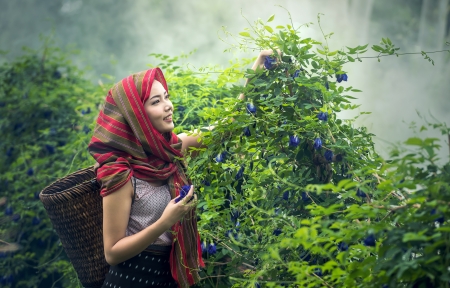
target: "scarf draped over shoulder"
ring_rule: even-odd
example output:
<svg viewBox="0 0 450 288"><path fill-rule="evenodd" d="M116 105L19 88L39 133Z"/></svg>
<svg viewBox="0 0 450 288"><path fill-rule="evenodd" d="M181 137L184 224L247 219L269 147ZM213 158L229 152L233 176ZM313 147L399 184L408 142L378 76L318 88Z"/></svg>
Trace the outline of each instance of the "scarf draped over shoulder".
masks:
<svg viewBox="0 0 450 288"><path fill-rule="evenodd" d="M101 190L100 194L104 197L116 191L127 183L132 176L145 181L152 182L164 180L168 183L172 199L178 196L182 185L191 183L186 175L186 169L181 151L181 140L172 132L163 135L153 127L144 108L145 101L149 98L152 85L154 80L159 81L168 93L168 88L162 72L158 67L148 70L133 74L116 83L107 94L104 106L99 114L93 136L88 147L89 152L100 165L96 171L98 180L101 184ZM204 266L201 255L200 240L197 228L195 209L192 209L183 219L172 226L173 237L172 250L170 257L170 263L172 276L178 283L180 287L189 287L199 281L198 269Z"/></svg>

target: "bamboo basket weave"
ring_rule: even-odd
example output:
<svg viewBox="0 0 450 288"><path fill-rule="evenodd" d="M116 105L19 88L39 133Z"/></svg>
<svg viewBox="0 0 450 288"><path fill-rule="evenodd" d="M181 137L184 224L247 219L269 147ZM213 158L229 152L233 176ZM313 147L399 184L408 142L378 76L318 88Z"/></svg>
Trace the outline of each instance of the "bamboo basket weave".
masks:
<svg viewBox="0 0 450 288"><path fill-rule="evenodd" d="M64 249L75 269L79 279L83 286L87 288L101 287L109 268L104 256L102 228L102 198L99 194L100 186L96 180L93 166L88 168L77 171L53 183L41 191L39 197L44 206L56 232L60 239Z"/></svg>

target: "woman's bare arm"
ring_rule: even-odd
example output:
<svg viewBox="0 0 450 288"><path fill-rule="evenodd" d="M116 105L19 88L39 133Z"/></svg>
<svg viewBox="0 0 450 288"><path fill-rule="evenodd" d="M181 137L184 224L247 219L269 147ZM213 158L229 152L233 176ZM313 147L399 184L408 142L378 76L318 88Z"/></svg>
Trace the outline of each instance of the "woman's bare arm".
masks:
<svg viewBox="0 0 450 288"><path fill-rule="evenodd" d="M161 235L166 231L170 229L173 224L183 217L193 206L196 201L192 204L184 205L183 200L176 203L173 198L167 206L161 217L153 224L141 231L133 235L126 237L125 232L127 227L130 214L133 194L133 188L129 180L123 187L103 198L103 228L104 250L106 261L111 265L116 265L133 257L143 251ZM193 186L185 198L190 199L193 194Z"/></svg>

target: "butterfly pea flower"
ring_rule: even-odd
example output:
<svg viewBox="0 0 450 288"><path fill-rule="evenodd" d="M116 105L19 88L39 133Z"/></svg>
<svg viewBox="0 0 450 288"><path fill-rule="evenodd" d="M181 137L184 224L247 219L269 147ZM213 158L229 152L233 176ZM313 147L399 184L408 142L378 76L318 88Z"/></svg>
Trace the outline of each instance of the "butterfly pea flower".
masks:
<svg viewBox="0 0 450 288"><path fill-rule="evenodd" d="M201 243L201 249L202 253L206 253L207 251L206 242L204 241L202 242Z"/></svg>
<svg viewBox="0 0 450 288"><path fill-rule="evenodd" d="M39 199L41 198L39 196L40 192L38 191L34 193L34 199L38 200Z"/></svg>
<svg viewBox="0 0 450 288"><path fill-rule="evenodd" d="M11 219L13 220L11 221L18 222L19 221L21 217L20 214L13 214Z"/></svg>
<svg viewBox="0 0 450 288"><path fill-rule="evenodd" d="M289 136L289 147L296 147L300 144L300 140L298 136L294 135L290 135L292 136Z"/></svg>
<svg viewBox="0 0 450 288"><path fill-rule="evenodd" d="M320 268L315 268L314 270L314 274L315 274L320 277L322 277L323 276L322 271Z"/></svg>
<svg viewBox="0 0 450 288"><path fill-rule="evenodd" d="M180 192L179 196L175 199L176 204L177 203L181 200L185 198L185 197L188 193L191 187L191 185L183 185L180 191Z"/></svg>
<svg viewBox="0 0 450 288"><path fill-rule="evenodd" d="M13 153L14 148L12 147L11 147L7 150L6 155L7 157L11 157Z"/></svg>
<svg viewBox="0 0 450 288"><path fill-rule="evenodd" d="M294 79L299 76L301 70L296 70L292 76L293 80Z"/></svg>
<svg viewBox="0 0 450 288"><path fill-rule="evenodd" d="M216 245L214 243L210 243L208 247L208 253L212 255L216 253L217 249L216 250Z"/></svg>
<svg viewBox="0 0 450 288"><path fill-rule="evenodd" d="M248 137L251 136L251 132L249 128L247 127L245 127L244 130L244 135Z"/></svg>
<svg viewBox="0 0 450 288"><path fill-rule="evenodd" d="M329 83L328 82L329 81L325 82L325 86L328 91L329 89Z"/></svg>
<svg viewBox="0 0 450 288"><path fill-rule="evenodd" d="M243 164L237 173L235 177L235 180L238 180L243 177L244 172L245 168L245 167Z"/></svg>
<svg viewBox="0 0 450 288"><path fill-rule="evenodd" d="M225 161L227 154L227 153L228 152L224 151L220 153L216 156L215 160L220 163Z"/></svg>
<svg viewBox="0 0 450 288"><path fill-rule="evenodd" d="M46 144L45 147L45 148L48 152L50 154L54 154L55 152L55 147L51 145Z"/></svg>
<svg viewBox="0 0 450 288"><path fill-rule="evenodd" d="M367 197L366 193L360 190L360 188L358 188L356 194L356 196L363 198Z"/></svg>
<svg viewBox="0 0 450 288"><path fill-rule="evenodd" d="M256 106L252 103L247 103L246 108L247 106L247 112L250 114L255 115L256 113Z"/></svg>
<svg viewBox="0 0 450 288"><path fill-rule="evenodd" d="M347 243L343 242L340 242L338 245L338 250L343 251L347 251L349 247Z"/></svg>
<svg viewBox="0 0 450 288"><path fill-rule="evenodd" d="M289 198L289 191L287 191L283 193L283 199L287 201Z"/></svg>
<svg viewBox="0 0 450 288"><path fill-rule="evenodd" d="M4 212L5 215L7 216L11 216L13 213L13 208L11 207L7 207Z"/></svg>
<svg viewBox="0 0 450 288"><path fill-rule="evenodd" d="M273 69L276 63L277 62L275 57L267 56L266 57L264 63L264 67L269 70Z"/></svg>
<svg viewBox="0 0 450 288"><path fill-rule="evenodd" d="M348 78L347 74L338 74L340 75L336 75L337 82L340 83L343 81L347 81L348 79Z"/></svg>
<svg viewBox="0 0 450 288"><path fill-rule="evenodd" d="M363 242L365 246L375 247L373 246L375 246L375 242L376 240L374 235L372 234L371 234L365 238Z"/></svg>
<svg viewBox="0 0 450 288"><path fill-rule="evenodd" d="M324 154L325 159L329 162L332 162L333 156L333 152L330 150L326 150Z"/></svg>
<svg viewBox="0 0 450 288"><path fill-rule="evenodd" d="M41 220L37 217L35 217L37 216L33 217L32 221L32 225L36 225L40 224Z"/></svg>
<svg viewBox="0 0 450 288"><path fill-rule="evenodd" d="M440 223L441 224L443 224L445 220L444 217L445 216L441 216L437 218L433 221ZM432 215L436 215L437 212L436 209L432 209L430 213Z"/></svg>
<svg viewBox="0 0 450 288"><path fill-rule="evenodd" d="M203 184L205 186L210 186L211 185L209 181L207 180L202 180L201 184Z"/></svg>
<svg viewBox="0 0 450 288"><path fill-rule="evenodd" d="M255 284L255 288L261 288L260 284L257 282Z"/></svg>
<svg viewBox="0 0 450 288"><path fill-rule="evenodd" d="M303 192L301 193L302 201L306 202L310 202L311 200L306 192Z"/></svg>
<svg viewBox="0 0 450 288"><path fill-rule="evenodd" d="M30 176L31 176L35 173L34 172L33 168L29 168L27 171L27 175Z"/></svg>
<svg viewBox="0 0 450 288"><path fill-rule="evenodd" d="M273 231L273 235L278 236L282 233L282 229L278 228L277 228Z"/></svg>
<svg viewBox="0 0 450 288"><path fill-rule="evenodd" d="M322 148L322 140L320 138L316 138L314 141L314 145L313 145L316 150L318 150Z"/></svg>
<svg viewBox="0 0 450 288"><path fill-rule="evenodd" d="M317 117L319 120L326 121L328 120L328 112L321 112L317 114Z"/></svg>

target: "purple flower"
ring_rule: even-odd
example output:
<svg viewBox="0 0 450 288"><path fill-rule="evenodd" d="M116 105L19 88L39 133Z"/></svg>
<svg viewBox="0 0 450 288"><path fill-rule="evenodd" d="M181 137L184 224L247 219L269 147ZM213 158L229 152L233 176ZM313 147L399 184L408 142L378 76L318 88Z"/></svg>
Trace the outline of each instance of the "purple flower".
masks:
<svg viewBox="0 0 450 288"><path fill-rule="evenodd" d="M247 127L245 127L244 130L244 135L248 137L251 136L251 132L249 128Z"/></svg>
<svg viewBox="0 0 450 288"><path fill-rule="evenodd" d="M237 222L237 220L241 214L238 210L233 210L231 213L231 220L235 222L236 220Z"/></svg>
<svg viewBox="0 0 450 288"><path fill-rule="evenodd" d="M338 250L343 251L347 251L349 247L347 243L343 242L340 242L338 245Z"/></svg>
<svg viewBox="0 0 450 288"><path fill-rule="evenodd" d="M282 233L282 229L278 228L277 228L273 231L273 235L278 236Z"/></svg>
<svg viewBox="0 0 450 288"><path fill-rule="evenodd" d="M292 78L294 79L299 76L300 72L300 70L296 70L293 75Z"/></svg>
<svg viewBox="0 0 450 288"><path fill-rule="evenodd" d="M339 74L337 75L336 76L337 82L341 83L343 81L347 81L348 79L348 78L347 74Z"/></svg>
<svg viewBox="0 0 450 288"><path fill-rule="evenodd" d="M243 177L243 174L245 169L245 165L242 165L241 167L235 176L235 180L238 180Z"/></svg>
<svg viewBox="0 0 450 288"><path fill-rule="evenodd" d="M179 196L175 199L176 204L177 203L185 197L188 193L191 187L191 185L183 185L180 191L180 192Z"/></svg>
<svg viewBox="0 0 450 288"><path fill-rule="evenodd" d="M306 202L310 202L311 200L306 192L302 192L301 195L303 201Z"/></svg>
<svg viewBox="0 0 450 288"><path fill-rule="evenodd" d="M330 150L326 150L324 154L325 159L329 162L332 162L333 156L333 152Z"/></svg>
<svg viewBox="0 0 450 288"><path fill-rule="evenodd" d="M365 238L363 242L365 246L369 246L374 247L376 245L375 242L376 240L374 235L372 234L371 234Z"/></svg>
<svg viewBox="0 0 450 288"><path fill-rule="evenodd" d="M39 225L41 221L38 217L34 216L36 217L33 217L32 221L32 225Z"/></svg>
<svg viewBox="0 0 450 288"><path fill-rule="evenodd" d="M227 154L227 153L228 152L224 151L220 153L216 156L215 160L220 163L225 161Z"/></svg>
<svg viewBox="0 0 450 288"><path fill-rule="evenodd" d="M322 140L320 138L316 138L314 141L314 147L317 151L318 150L322 148Z"/></svg>
<svg viewBox="0 0 450 288"><path fill-rule="evenodd" d="M326 121L328 120L328 112L319 112L317 115L317 117L319 120Z"/></svg>
<svg viewBox="0 0 450 288"><path fill-rule="evenodd" d="M27 175L30 176L31 176L35 173L34 172L33 168L29 168L27 171Z"/></svg>
<svg viewBox="0 0 450 288"><path fill-rule="evenodd" d="M435 219L434 220L434 221L439 223L442 224L443 224L445 220L443 215L441 215L441 216ZM437 209L432 209L430 213L430 215L435 215L437 211L435 210Z"/></svg>
<svg viewBox="0 0 450 288"><path fill-rule="evenodd" d="M81 112L82 116L83 115L91 113L91 109L89 106L86 111L85 109L84 111L84 108Z"/></svg>
<svg viewBox="0 0 450 288"><path fill-rule="evenodd" d="M358 188L356 194L356 196L363 198L367 197L366 193L364 193L364 192L359 189L361 188Z"/></svg>
<svg viewBox="0 0 450 288"><path fill-rule="evenodd" d="M247 103L247 112L253 115L257 114L256 113L256 106L252 103Z"/></svg>
<svg viewBox="0 0 450 288"><path fill-rule="evenodd" d="M289 136L289 147L296 147L300 144L300 140L298 136L294 135L290 135L292 136Z"/></svg>
<svg viewBox="0 0 450 288"><path fill-rule="evenodd" d="M214 243L210 243L208 247L208 253L212 255L216 253L217 249L216 250L216 245Z"/></svg>
<svg viewBox="0 0 450 288"><path fill-rule="evenodd" d="M202 253L206 253L207 251L206 244L207 243L203 241L202 243L201 241L201 247Z"/></svg>
<svg viewBox="0 0 450 288"><path fill-rule="evenodd" d="M21 217L20 214L14 214L15 215L12 215L11 219L13 220L11 221L18 222L19 221Z"/></svg>
<svg viewBox="0 0 450 288"><path fill-rule="evenodd" d="M287 191L283 193L283 199L287 201L289 198L289 191Z"/></svg>
<svg viewBox="0 0 450 288"><path fill-rule="evenodd" d="M55 152L55 147L47 144L46 143L45 148L48 152L50 154L54 154Z"/></svg>
<svg viewBox="0 0 450 288"><path fill-rule="evenodd" d="M266 56L264 63L264 67L269 70L272 70L270 69L274 68L274 66L276 63L276 58L268 56Z"/></svg>
<svg viewBox="0 0 450 288"><path fill-rule="evenodd" d="M88 134L91 130L90 128L85 125L84 126L82 130L84 132L86 133L84 134Z"/></svg>
<svg viewBox="0 0 450 288"><path fill-rule="evenodd" d="M13 213L13 208L11 207L7 207L4 212L5 215L8 216L12 215Z"/></svg>

